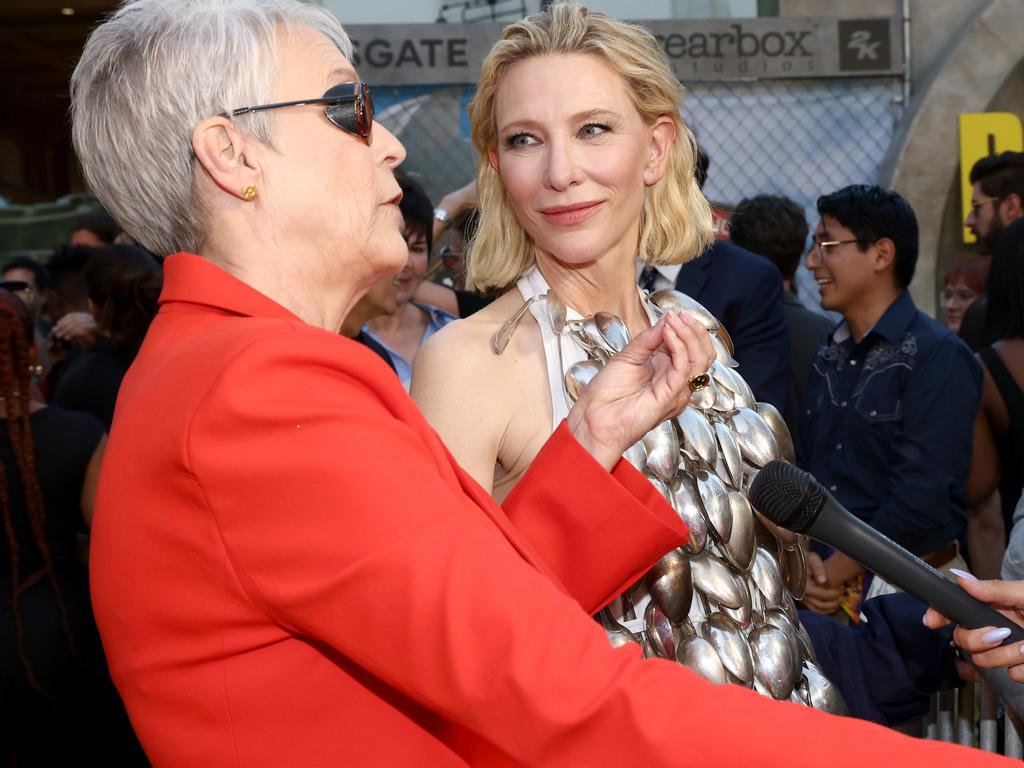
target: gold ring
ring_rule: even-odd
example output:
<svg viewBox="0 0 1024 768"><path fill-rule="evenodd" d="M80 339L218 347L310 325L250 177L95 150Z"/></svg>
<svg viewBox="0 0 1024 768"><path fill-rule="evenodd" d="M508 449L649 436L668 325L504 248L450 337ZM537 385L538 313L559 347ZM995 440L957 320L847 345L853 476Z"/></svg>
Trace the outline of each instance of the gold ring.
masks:
<svg viewBox="0 0 1024 768"><path fill-rule="evenodd" d="M708 387L711 381L710 376L706 373L701 373L690 378L688 382L689 388L691 392L696 392Z"/></svg>

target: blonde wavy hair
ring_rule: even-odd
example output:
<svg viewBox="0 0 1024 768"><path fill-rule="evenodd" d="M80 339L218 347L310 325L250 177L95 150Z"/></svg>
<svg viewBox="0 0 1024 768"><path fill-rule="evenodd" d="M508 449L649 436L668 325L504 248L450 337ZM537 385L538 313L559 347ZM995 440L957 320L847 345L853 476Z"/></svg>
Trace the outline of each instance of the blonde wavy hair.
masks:
<svg viewBox="0 0 1024 768"><path fill-rule="evenodd" d="M518 222L499 175L488 160L488 152L497 148L495 101L503 77L514 63L536 56L582 54L594 55L611 66L623 79L636 109L649 126L662 115L672 118L677 133L669 152L664 178L645 190L640 226L638 258L652 265L685 263L695 257L712 241L711 209L694 178L697 150L696 141L680 116L682 87L653 35L645 28L610 18L573 3L557 3L545 11L508 26L483 63L477 91L469 107L474 143L481 156L476 178L481 214L478 231L466 253L467 284L479 290L502 289L514 283L536 263L533 240Z"/></svg>

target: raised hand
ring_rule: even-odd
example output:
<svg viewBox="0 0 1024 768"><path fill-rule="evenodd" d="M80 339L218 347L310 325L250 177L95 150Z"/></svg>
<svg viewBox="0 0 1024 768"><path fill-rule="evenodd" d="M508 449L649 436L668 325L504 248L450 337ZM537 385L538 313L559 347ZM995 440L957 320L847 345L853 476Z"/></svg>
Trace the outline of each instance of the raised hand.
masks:
<svg viewBox="0 0 1024 768"><path fill-rule="evenodd" d="M679 413L688 404L691 394L689 383L694 377L707 372L716 356L707 331L700 323L678 313L667 312L653 327L639 334L609 362L585 389L568 415L567 424L577 439L603 466L610 469L627 449L660 422Z"/></svg>

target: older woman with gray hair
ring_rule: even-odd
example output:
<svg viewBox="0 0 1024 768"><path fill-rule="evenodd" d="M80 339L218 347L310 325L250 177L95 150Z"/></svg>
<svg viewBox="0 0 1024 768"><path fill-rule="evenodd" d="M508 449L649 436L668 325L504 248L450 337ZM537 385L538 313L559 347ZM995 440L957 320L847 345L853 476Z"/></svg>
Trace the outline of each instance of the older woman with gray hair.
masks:
<svg viewBox="0 0 1024 768"><path fill-rule="evenodd" d="M605 368L550 440L506 508L519 504L516 524L453 460L385 364L370 351L336 334L348 310L372 282L401 268L406 255L393 170L405 156L401 145L374 120L371 94L352 67L350 41L324 10L292 0L132 0L93 31L72 79L74 140L89 184L129 234L166 258L161 308L120 391L97 503L91 564L95 610L113 676L148 755L156 765L599 765L628 744L630 763L664 767L727 752L737 763L810 764L764 746L795 725L847 745L840 762L980 763L984 758L935 744L917 747L895 735L766 701L744 690L712 687L674 663L641 663L639 652L609 648L603 632L588 616L688 532L668 506L619 456L650 427L687 404L690 381L711 363L707 334L676 316L666 316ZM556 522L583 508L593 522L593 537L567 545ZM597 563L596 549L629 532L590 574L570 580L566 553ZM737 747L730 723L734 718L764 731Z"/></svg>

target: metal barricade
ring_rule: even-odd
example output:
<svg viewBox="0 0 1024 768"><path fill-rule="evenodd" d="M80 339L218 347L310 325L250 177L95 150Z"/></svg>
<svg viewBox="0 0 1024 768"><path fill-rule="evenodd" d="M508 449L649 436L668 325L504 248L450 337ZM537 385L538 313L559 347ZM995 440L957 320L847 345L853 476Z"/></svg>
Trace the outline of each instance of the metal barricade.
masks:
<svg viewBox="0 0 1024 768"><path fill-rule="evenodd" d="M944 691L932 697L931 710L921 723L921 737L955 743L992 752L998 752L1012 758L1024 759L1024 725L1010 710L1001 711L1000 703L990 685L986 683L968 683L958 690Z"/></svg>

